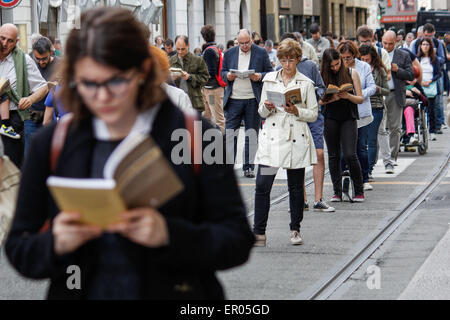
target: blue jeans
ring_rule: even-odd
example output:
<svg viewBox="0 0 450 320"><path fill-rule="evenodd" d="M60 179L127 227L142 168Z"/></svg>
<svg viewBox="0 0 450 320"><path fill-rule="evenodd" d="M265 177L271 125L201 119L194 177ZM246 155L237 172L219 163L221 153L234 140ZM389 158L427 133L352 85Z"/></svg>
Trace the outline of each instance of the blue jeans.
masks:
<svg viewBox="0 0 450 320"><path fill-rule="evenodd" d="M26 156L29 146L31 140L31 136L42 126L42 123L37 123L31 120L25 120L24 123L24 135L25 133L24 142L24 155Z"/></svg>
<svg viewBox="0 0 450 320"><path fill-rule="evenodd" d="M224 111L226 122L226 130L238 130L243 119L245 126L245 131L252 129L256 131L256 136L250 141L249 137L246 133L245 139L243 171L250 169L254 170L254 160L257 148L257 137L261 124L261 119L258 113L258 104L256 99L232 99L230 98ZM235 160L237 148L237 135L233 135L233 144L234 160ZM230 141L226 131L227 148Z"/></svg>
<svg viewBox="0 0 450 320"><path fill-rule="evenodd" d="M378 147L377 143L378 139L378 131L383 118L384 109L372 109L372 114L374 118L372 122L369 126L368 141L368 148L369 174L371 174L377 157Z"/></svg>
<svg viewBox="0 0 450 320"><path fill-rule="evenodd" d="M437 80L437 83L439 88L439 92L440 92L438 96L436 96L435 103L435 114L436 130L439 130L441 127L445 122L444 108L443 97L443 77L441 77L441 78Z"/></svg>
<svg viewBox="0 0 450 320"><path fill-rule="evenodd" d="M364 126L358 129L357 152L358 159L360 163L362 174L363 179L363 183L367 183L369 179L368 180L369 169L368 146L369 129L369 125Z"/></svg>

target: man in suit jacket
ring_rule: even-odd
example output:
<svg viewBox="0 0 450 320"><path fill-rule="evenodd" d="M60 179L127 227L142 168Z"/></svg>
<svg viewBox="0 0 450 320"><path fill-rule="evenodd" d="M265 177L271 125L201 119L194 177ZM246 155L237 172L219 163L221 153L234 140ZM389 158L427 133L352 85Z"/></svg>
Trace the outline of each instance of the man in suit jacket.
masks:
<svg viewBox="0 0 450 320"><path fill-rule="evenodd" d="M237 144L237 135L233 134L235 130L239 129L241 121L244 120L246 133L245 142L243 171L246 177L254 178L254 159L257 147L257 134L259 130L261 120L258 113L258 107L260 100L263 85L262 80L267 72L273 71L267 52L264 48L258 46L252 43L251 33L248 30L244 29L238 32L237 38L239 45L227 50L224 55L223 65L221 75L223 79L227 79L228 85L226 89L223 101L224 111L226 120L227 146L233 143L234 159L235 159ZM241 71L254 69L255 73L244 79L238 78L236 74L230 73L230 69L236 69ZM249 141L248 129L253 129L256 134L251 137L253 141Z"/></svg>
<svg viewBox="0 0 450 320"><path fill-rule="evenodd" d="M391 63L391 79L389 82L390 93L386 100L386 126L388 131L383 134L389 134L389 144L390 150L384 146L380 146L386 171L386 173L394 173L394 162L397 160L400 142L401 133L402 115L406 97L405 80L414 81L414 75L412 67L412 63L408 53L402 50L395 48L396 40L396 33L390 30L384 34L382 41L384 49L388 52ZM383 150L388 150L391 152L383 152Z"/></svg>

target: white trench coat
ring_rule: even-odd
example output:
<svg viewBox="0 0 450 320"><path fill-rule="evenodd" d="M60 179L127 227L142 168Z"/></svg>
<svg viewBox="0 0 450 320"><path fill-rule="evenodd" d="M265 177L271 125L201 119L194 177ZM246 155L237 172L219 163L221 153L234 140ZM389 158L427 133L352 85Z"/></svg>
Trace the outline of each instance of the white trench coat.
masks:
<svg viewBox="0 0 450 320"><path fill-rule="evenodd" d="M289 84L285 87L281 77L281 70L273 72L267 73L263 81L264 83L258 111L261 117L265 119L263 127L259 134L257 154L256 153L255 163L272 167L279 167L287 169L293 169L304 168L317 163L316 151L311 133L307 122L313 122L317 119L318 113L318 104L315 93L313 82L298 71ZM267 99L267 91L271 91L284 92L288 89L298 88L299 86L301 91L302 102L295 105L298 109L298 116L290 114L279 108L275 108L271 110L267 109L264 103Z"/></svg>

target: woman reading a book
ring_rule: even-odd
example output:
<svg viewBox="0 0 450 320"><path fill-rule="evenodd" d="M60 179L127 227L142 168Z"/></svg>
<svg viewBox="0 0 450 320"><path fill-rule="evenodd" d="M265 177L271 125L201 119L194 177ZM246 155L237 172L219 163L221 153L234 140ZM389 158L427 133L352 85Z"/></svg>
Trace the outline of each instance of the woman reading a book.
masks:
<svg viewBox="0 0 450 320"><path fill-rule="evenodd" d="M279 45L277 56L283 68L278 71L271 72L266 75L263 81L264 83L258 112L265 120L262 130L259 134L259 143L255 163L259 164L256 179L254 229L257 246L265 246L266 242L265 234L270 206L270 192L277 172L280 167L287 170L291 220L290 227L290 242L294 245L302 245L302 239L300 233L300 224L303 218L304 200L303 186L304 182L305 168L317 162L316 152L312 136L307 122L313 122L317 119L318 107L313 82L297 70L296 66L301 61L302 51L300 45L295 40L285 39ZM275 97L280 96L284 102L277 102L267 97Z"/></svg>
<svg viewBox="0 0 450 320"><path fill-rule="evenodd" d="M244 205L234 175L233 166L217 163L194 166L188 161L176 165L171 153L181 142L172 140L172 132L178 129L186 131L187 121L183 112L174 106L160 87L164 80L148 47L144 27L128 9L100 7L84 12L81 17L81 28L72 30L68 36L62 75L61 99L64 107L74 115L64 139L64 145L54 163L53 135L68 118L46 126L34 136L23 169L15 216L5 247L6 253L12 265L24 276L36 279L51 278L48 299L224 299L224 293L214 271L236 266L247 261L254 239L246 218ZM49 192L46 182L50 175L60 178L103 179L107 171L105 165L115 150L127 145L128 138L141 134L157 144L161 161L167 165L146 174L144 180L151 180L165 171L163 178L175 175L184 188L160 207L150 206L151 198L137 199L149 204L138 207L130 207L119 214L118 220L105 228L81 223L83 212L62 212ZM100 198L88 203L80 203L80 207L108 207L109 203ZM68 278L74 273L68 266L78 266L80 278L73 285ZM170 184L162 183L157 186L166 194L172 192ZM213 127L202 118L201 123L203 131ZM130 183L130 189L140 190L141 182ZM139 170L137 162L127 166Z"/></svg>
<svg viewBox="0 0 450 320"><path fill-rule="evenodd" d="M331 94L325 94L319 103L324 106L324 136L327 144L329 161L329 168L334 190L334 195L330 201L335 202L342 201L342 176L340 160L341 156L341 145L344 158L350 170L350 174L353 181L355 192L354 201L360 202L364 201L363 183L361 169L356 153L357 141L357 119L359 119L357 104L363 103L364 99L362 93L360 80L356 70L346 67L340 54L336 49L330 48L324 51L321 68L321 75L327 87L331 85L340 87L346 84L351 84L351 91L344 90L340 92Z"/></svg>

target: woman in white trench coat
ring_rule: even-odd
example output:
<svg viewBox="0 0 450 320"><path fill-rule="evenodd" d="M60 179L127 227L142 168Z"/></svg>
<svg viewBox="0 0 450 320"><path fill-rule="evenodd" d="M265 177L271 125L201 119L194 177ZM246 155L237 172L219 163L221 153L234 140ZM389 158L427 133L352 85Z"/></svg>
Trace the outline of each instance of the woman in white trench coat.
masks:
<svg viewBox="0 0 450 320"><path fill-rule="evenodd" d="M276 173L280 167L287 170L291 220L290 227L290 238L291 244L296 245L302 244L302 239L300 233L300 224L303 218L303 211L304 195L303 191L305 168L317 162L315 146L307 122L314 122L318 114L318 107L313 82L297 70L296 66L300 61L302 54L300 45L292 39L286 39L279 44L277 56L282 66L281 70L266 74L263 87L259 109L260 116L266 120L259 135L259 142L255 162L258 166L255 195L254 231L256 239L255 246L266 246L266 240L265 233L270 205L270 193ZM287 106L276 107L273 102L267 99L268 91L283 93L294 88L300 88L302 103L293 104L287 103Z"/></svg>

